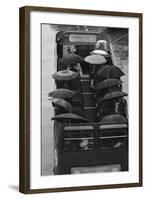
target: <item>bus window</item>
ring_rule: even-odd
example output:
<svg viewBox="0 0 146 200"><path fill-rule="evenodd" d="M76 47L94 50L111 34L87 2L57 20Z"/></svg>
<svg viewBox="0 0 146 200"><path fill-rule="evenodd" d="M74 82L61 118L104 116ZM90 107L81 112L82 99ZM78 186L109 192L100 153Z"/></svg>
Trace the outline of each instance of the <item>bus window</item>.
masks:
<svg viewBox="0 0 146 200"><path fill-rule="evenodd" d="M64 150L67 151L71 151L88 150L93 150L94 148L94 131L95 131L93 127L91 126L82 126L78 125L80 126L65 126L64 129Z"/></svg>
<svg viewBox="0 0 146 200"><path fill-rule="evenodd" d="M97 36L92 34L93 35L89 34L91 35L87 34L89 35L85 34L87 35L83 34L70 34L69 37L69 41L72 42L82 42L86 43L84 42L93 43L94 41L94 44L97 40Z"/></svg>
<svg viewBox="0 0 146 200"><path fill-rule="evenodd" d="M105 149L126 149L128 146L128 129L127 124L105 124L99 126L99 132L100 136L99 137L99 141L100 149L104 150Z"/></svg>

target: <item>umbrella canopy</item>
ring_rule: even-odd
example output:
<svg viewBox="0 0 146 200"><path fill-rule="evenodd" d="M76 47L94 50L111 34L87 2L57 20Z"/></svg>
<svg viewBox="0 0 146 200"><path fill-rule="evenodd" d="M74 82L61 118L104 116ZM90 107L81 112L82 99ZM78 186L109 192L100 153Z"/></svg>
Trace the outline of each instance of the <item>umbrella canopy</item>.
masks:
<svg viewBox="0 0 146 200"><path fill-rule="evenodd" d="M114 91L109 93L108 93L104 96L105 97L101 99L101 101L105 101L109 100L123 97L123 96L127 96L127 93L119 91Z"/></svg>
<svg viewBox="0 0 146 200"><path fill-rule="evenodd" d="M108 115L102 118L101 122L106 122L110 123L117 122L127 122L127 119L123 116L119 114L111 114L109 115Z"/></svg>
<svg viewBox="0 0 146 200"><path fill-rule="evenodd" d="M119 78L125 74L121 71L122 70L117 67L113 65L105 65L105 66L101 68L97 71L97 75L101 77L108 78Z"/></svg>
<svg viewBox="0 0 146 200"><path fill-rule="evenodd" d="M94 50L89 53L95 55L100 55L105 57L109 57L110 56L106 51L102 50Z"/></svg>
<svg viewBox="0 0 146 200"><path fill-rule="evenodd" d="M72 98L75 94L75 92L71 90L62 88L61 89L57 89L53 91L52 90L49 94L50 97L63 99Z"/></svg>
<svg viewBox="0 0 146 200"><path fill-rule="evenodd" d="M77 74L79 73L74 72L70 70L61 70L63 71L59 71L53 74L52 77L56 80L62 81L60 80L65 81L66 79L66 81L75 79L80 76Z"/></svg>
<svg viewBox="0 0 146 200"><path fill-rule="evenodd" d="M103 64L107 62L107 61L103 56L99 55L90 55L84 58L85 62L86 62L90 64Z"/></svg>
<svg viewBox="0 0 146 200"><path fill-rule="evenodd" d="M72 113L63 113L65 114L60 114L55 116L55 117L52 118L52 120L56 120L61 122L65 120L68 120L72 122L87 122L87 119L79 115Z"/></svg>
<svg viewBox="0 0 146 200"><path fill-rule="evenodd" d="M122 82L120 80L116 79L106 79L102 81L97 85L96 89L97 87L98 90L108 88L114 86L120 86Z"/></svg>
<svg viewBox="0 0 146 200"><path fill-rule="evenodd" d="M83 58L76 54L72 53L73 54L70 54L67 56L61 59L61 60L60 64L63 65L67 65L79 63L84 61Z"/></svg>
<svg viewBox="0 0 146 200"><path fill-rule="evenodd" d="M63 99L58 99L56 98L52 100L52 104L55 105L65 108L66 111L69 112L70 112L70 111L72 107L70 103Z"/></svg>

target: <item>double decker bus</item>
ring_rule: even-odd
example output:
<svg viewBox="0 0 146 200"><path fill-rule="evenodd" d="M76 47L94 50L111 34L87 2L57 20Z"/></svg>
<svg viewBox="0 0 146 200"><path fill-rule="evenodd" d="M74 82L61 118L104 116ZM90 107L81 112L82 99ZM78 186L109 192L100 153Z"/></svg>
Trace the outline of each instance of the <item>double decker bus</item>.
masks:
<svg viewBox="0 0 146 200"><path fill-rule="evenodd" d="M125 120L123 116L119 117L118 116L118 120L113 120L106 118L106 120L99 120L97 115L98 105L97 106L95 91L91 87L91 65L85 62L81 63L82 73L80 76L81 85L79 89L80 91L80 96L76 96L72 98L72 112L86 117L87 122L81 123L70 123L54 121L54 150L55 154L54 165L54 174L68 174L89 173L93 173L119 171L128 171L128 120ZM109 43L108 37L106 30L101 32L79 31L61 31L56 34L57 60L57 71L66 69L66 65L60 65L61 59L66 56L70 53L74 53L84 58L90 54L90 52L94 50L95 46L99 40L107 41L107 47L109 55L108 59L106 64L110 65L114 65L114 56ZM60 84L56 84L56 88L60 88Z"/></svg>

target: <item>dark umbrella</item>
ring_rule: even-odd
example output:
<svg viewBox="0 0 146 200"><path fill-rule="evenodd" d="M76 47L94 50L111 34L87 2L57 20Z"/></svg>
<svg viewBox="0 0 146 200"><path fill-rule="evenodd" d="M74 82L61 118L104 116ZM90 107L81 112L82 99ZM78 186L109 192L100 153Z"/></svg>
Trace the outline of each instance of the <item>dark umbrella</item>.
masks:
<svg viewBox="0 0 146 200"><path fill-rule="evenodd" d="M56 80L61 81L65 81L66 79L66 81L75 79L80 76L78 75L79 74L70 70L61 70L63 71L59 71L53 74L52 77Z"/></svg>
<svg viewBox="0 0 146 200"><path fill-rule="evenodd" d="M108 88L114 86L120 86L122 82L120 80L116 79L107 79L102 81L97 85L96 89L99 89L97 90Z"/></svg>
<svg viewBox="0 0 146 200"><path fill-rule="evenodd" d="M73 54L70 54L67 56L61 59L60 64L63 65L67 65L79 63L84 61L83 58L76 54L72 53Z"/></svg>
<svg viewBox="0 0 146 200"><path fill-rule="evenodd" d="M122 70L117 67L113 65L105 65L105 66L101 68L97 71L97 75L100 77L107 78L119 78L125 74L121 71Z"/></svg>
<svg viewBox="0 0 146 200"><path fill-rule="evenodd" d="M102 118L101 122L113 123L114 122L127 122L127 119L123 116L119 114L112 114L108 115Z"/></svg>
<svg viewBox="0 0 146 200"><path fill-rule="evenodd" d="M52 90L49 94L50 97L63 99L72 98L75 94L75 92L71 90L62 88L61 89L57 89L53 91Z"/></svg>
<svg viewBox="0 0 146 200"><path fill-rule="evenodd" d="M55 105L65 108L66 111L69 112L70 112L70 111L72 107L70 103L63 99L58 99L56 98L52 100L52 104Z"/></svg>
<svg viewBox="0 0 146 200"><path fill-rule="evenodd" d="M79 115L72 113L63 113L65 114L60 114L53 117L52 120L56 120L61 122L65 120L68 120L70 122L87 122L87 119Z"/></svg>
<svg viewBox="0 0 146 200"><path fill-rule="evenodd" d="M120 98L124 96L127 96L127 93L119 91L114 91L109 93L108 93L104 96L105 97L100 100L103 101L107 101L108 100Z"/></svg>
<svg viewBox="0 0 146 200"><path fill-rule="evenodd" d="M88 62L86 63L97 65L106 63L107 61L103 56L99 55L90 55L84 58L85 62Z"/></svg>

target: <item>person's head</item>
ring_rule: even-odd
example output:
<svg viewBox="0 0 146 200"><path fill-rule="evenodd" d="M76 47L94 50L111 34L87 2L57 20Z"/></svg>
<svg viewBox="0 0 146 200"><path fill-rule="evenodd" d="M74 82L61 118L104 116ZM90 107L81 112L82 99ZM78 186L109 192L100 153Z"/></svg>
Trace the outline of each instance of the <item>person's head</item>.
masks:
<svg viewBox="0 0 146 200"><path fill-rule="evenodd" d="M73 63L69 65L69 69L74 69L76 65L76 63Z"/></svg>

